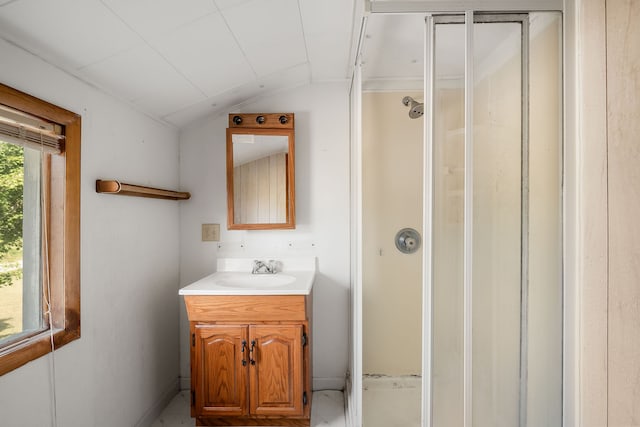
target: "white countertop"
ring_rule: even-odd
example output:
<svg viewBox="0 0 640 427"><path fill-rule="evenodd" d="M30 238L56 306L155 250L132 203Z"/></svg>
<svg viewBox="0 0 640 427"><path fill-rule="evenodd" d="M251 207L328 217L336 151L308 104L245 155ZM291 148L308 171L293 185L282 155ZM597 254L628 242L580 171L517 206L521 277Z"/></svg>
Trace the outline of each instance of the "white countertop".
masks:
<svg viewBox="0 0 640 427"><path fill-rule="evenodd" d="M275 274L251 274L252 267L254 258L228 258L218 259L216 272L178 290L180 295L306 295L310 294L315 277L316 267L316 257L304 258L291 258L283 259L266 257L258 259L265 261L276 259L279 271Z"/></svg>

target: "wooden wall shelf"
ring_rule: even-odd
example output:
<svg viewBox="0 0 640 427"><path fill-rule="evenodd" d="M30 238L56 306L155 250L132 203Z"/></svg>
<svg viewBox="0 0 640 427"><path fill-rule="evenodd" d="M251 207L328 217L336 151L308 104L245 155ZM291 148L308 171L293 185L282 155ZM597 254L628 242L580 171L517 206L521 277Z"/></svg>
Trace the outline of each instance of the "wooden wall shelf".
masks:
<svg viewBox="0 0 640 427"><path fill-rule="evenodd" d="M96 180L96 192L100 193L115 194L140 197L165 199L172 200L187 200L191 196L189 192L180 192L155 188L123 183L116 180Z"/></svg>

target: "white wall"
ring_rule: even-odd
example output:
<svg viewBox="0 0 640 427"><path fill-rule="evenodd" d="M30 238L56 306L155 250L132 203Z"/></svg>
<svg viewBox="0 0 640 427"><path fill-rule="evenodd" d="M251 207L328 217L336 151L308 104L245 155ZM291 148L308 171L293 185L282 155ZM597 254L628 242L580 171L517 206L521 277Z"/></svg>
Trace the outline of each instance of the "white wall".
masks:
<svg viewBox="0 0 640 427"><path fill-rule="evenodd" d="M58 425L67 427L147 425L149 421L178 388L179 358L178 348L179 302L177 295L179 246L178 234L179 202L96 194L94 185L97 178L116 178L127 182L173 189L178 187L178 138L175 130L156 122L73 78L35 57L0 40L0 81L4 83L82 115L81 232L81 338L55 352L55 393ZM0 424L10 426L52 426L51 356L46 356L0 377Z"/></svg>
<svg viewBox="0 0 640 427"><path fill-rule="evenodd" d="M215 271L217 258L231 256L254 257L307 255L312 254L318 257L318 268L313 294L313 317L312 324L314 389L331 388L342 388L347 367L348 346L349 274L349 186L348 93L346 85L337 83L304 86L260 99L235 112L295 112L296 212L296 230L237 231L226 229L227 217L225 171L225 131L228 120L227 116L212 117L191 125L180 133L180 176L181 186L192 193L192 198L181 205L180 248L180 284L184 286ZM181 303L181 366L182 388L189 388L188 318ZM214 242L201 242L201 227L203 223L221 223L221 248Z"/></svg>

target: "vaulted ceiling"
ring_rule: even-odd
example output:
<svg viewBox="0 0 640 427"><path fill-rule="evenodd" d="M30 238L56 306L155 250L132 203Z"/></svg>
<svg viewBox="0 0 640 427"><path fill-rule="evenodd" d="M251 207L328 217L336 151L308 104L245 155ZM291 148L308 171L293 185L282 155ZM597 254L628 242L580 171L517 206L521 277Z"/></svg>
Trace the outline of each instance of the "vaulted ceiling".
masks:
<svg viewBox="0 0 640 427"><path fill-rule="evenodd" d="M276 91L312 82L339 81L348 79L353 45L355 0L0 0L0 37L40 57L46 61L124 101L153 117L179 127L206 115L225 113L243 103Z"/></svg>

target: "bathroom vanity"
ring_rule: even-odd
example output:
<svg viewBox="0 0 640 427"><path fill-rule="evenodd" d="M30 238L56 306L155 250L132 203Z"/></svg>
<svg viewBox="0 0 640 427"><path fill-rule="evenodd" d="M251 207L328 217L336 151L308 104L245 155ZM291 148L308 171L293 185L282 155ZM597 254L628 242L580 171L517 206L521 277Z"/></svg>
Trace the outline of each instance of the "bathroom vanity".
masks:
<svg viewBox="0 0 640 427"><path fill-rule="evenodd" d="M199 426L233 425L246 426L309 426L311 409L311 338L310 334L312 287L315 274L315 258L279 260L276 274L251 274L254 259L219 259L217 272L181 289L179 293L184 296L190 324L191 387L191 414Z"/></svg>

